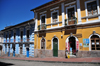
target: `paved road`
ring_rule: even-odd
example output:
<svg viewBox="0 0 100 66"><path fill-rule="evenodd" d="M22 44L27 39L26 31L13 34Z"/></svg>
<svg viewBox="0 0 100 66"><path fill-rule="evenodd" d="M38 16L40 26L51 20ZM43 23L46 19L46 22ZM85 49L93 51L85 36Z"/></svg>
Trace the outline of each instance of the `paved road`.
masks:
<svg viewBox="0 0 100 66"><path fill-rule="evenodd" d="M43 62L39 62L29 61L15 60L1 59L0 60L0 66L100 66L100 64L94 64L82 63L83 64L79 63L55 63Z"/></svg>

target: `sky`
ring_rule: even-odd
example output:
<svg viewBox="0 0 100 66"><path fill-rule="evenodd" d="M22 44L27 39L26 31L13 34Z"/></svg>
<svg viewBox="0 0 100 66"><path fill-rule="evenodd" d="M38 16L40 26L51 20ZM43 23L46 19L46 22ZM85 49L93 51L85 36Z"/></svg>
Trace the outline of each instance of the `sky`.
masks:
<svg viewBox="0 0 100 66"><path fill-rule="evenodd" d="M4 28L5 27L14 25L24 22L33 18L34 18L34 13L31 11L30 10L44 4L53 0L0 0L0 30L3 30Z"/></svg>

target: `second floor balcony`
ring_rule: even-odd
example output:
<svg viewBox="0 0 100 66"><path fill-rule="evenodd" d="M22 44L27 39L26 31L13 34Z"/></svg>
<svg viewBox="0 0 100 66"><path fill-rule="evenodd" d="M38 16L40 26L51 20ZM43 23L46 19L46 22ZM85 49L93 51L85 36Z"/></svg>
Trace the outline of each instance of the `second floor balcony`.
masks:
<svg viewBox="0 0 100 66"><path fill-rule="evenodd" d="M43 24L38 26L38 30L42 30L46 29L46 24Z"/></svg>
<svg viewBox="0 0 100 66"><path fill-rule="evenodd" d="M77 24L77 18L75 17L70 17L72 18L65 19L65 26L68 25L72 25Z"/></svg>

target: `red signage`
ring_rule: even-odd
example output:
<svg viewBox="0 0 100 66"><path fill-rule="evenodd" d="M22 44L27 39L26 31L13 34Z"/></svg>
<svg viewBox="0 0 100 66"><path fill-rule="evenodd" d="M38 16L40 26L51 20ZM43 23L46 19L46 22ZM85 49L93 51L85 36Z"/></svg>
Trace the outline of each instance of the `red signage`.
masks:
<svg viewBox="0 0 100 66"><path fill-rule="evenodd" d="M76 41L76 48L78 51L79 47L79 41Z"/></svg>

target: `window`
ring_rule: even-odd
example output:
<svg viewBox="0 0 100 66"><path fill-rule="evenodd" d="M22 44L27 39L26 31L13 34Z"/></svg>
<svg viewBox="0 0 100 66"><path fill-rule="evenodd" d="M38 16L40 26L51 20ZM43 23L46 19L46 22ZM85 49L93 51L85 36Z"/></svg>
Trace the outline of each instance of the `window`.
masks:
<svg viewBox="0 0 100 66"><path fill-rule="evenodd" d="M91 38L91 50L100 50L100 39L97 35L93 35Z"/></svg>
<svg viewBox="0 0 100 66"><path fill-rule="evenodd" d="M6 43L7 41L7 34L6 36Z"/></svg>
<svg viewBox="0 0 100 66"><path fill-rule="evenodd" d="M46 39L42 38L41 43L41 49L45 49L45 40Z"/></svg>
<svg viewBox="0 0 100 66"><path fill-rule="evenodd" d="M97 2L96 1L92 1L94 2L87 3L87 8L88 14L89 16L94 15L98 14L97 13Z"/></svg>
<svg viewBox="0 0 100 66"><path fill-rule="evenodd" d="M9 41L10 43L11 34L9 34Z"/></svg>
<svg viewBox="0 0 100 66"><path fill-rule="evenodd" d="M14 43L16 38L16 33L14 33Z"/></svg>
<svg viewBox="0 0 100 66"><path fill-rule="evenodd" d="M41 23L44 24L45 24L45 16L42 16L41 19Z"/></svg>
<svg viewBox="0 0 100 66"><path fill-rule="evenodd" d="M76 14L76 9L75 5L71 6L66 8L67 14L66 12L67 16L67 22L66 20L65 24L70 25L76 24L77 23Z"/></svg>
<svg viewBox="0 0 100 66"><path fill-rule="evenodd" d="M38 30L41 30L46 29L46 14L42 14L40 17L41 18L40 23L39 27L38 25Z"/></svg>
<svg viewBox="0 0 100 66"><path fill-rule="evenodd" d="M75 16L74 7L69 9L68 10L68 19L70 19L74 17Z"/></svg>
<svg viewBox="0 0 100 66"><path fill-rule="evenodd" d="M21 31L21 43L23 40L23 31Z"/></svg>
<svg viewBox="0 0 100 66"><path fill-rule="evenodd" d="M77 24L76 11L76 5L73 5L66 7L66 19L68 20L65 21L65 25L70 25Z"/></svg>
<svg viewBox="0 0 100 66"><path fill-rule="evenodd" d="M40 23L41 25L46 23L46 14L42 14L40 17Z"/></svg>
<svg viewBox="0 0 100 66"><path fill-rule="evenodd" d="M29 41L29 30L27 30L27 41Z"/></svg>
<svg viewBox="0 0 100 66"><path fill-rule="evenodd" d="M52 20L53 22L57 22L58 21L57 12L54 12L52 15Z"/></svg>

